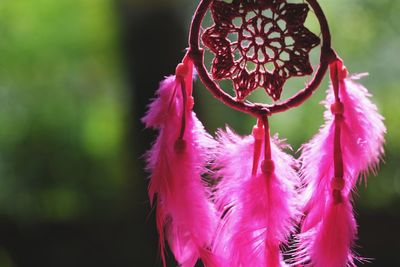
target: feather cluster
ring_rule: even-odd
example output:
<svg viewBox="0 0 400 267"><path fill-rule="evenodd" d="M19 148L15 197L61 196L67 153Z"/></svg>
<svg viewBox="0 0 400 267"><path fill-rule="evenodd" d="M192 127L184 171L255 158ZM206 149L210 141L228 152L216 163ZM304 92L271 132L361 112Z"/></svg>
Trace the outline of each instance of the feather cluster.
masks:
<svg viewBox="0 0 400 267"><path fill-rule="evenodd" d="M367 89L356 82L362 75L347 78L341 60L334 61L331 67L343 71L335 76L325 102L325 123L311 141L302 146L299 161L283 151L290 147L276 137L270 139L265 117L264 126L257 125L252 135L241 137L228 128L217 132L216 141L207 132L192 110L192 63L187 56L177 70L177 76L167 77L161 84L155 100L149 105L149 109L143 120L146 126L158 130L158 136L147 156L147 168L151 173L148 191L151 204L156 210L156 222L160 240L161 256L165 267L165 243L167 242L180 267L194 267L199 259L208 267L287 267L282 250L300 222L300 231L292 264L299 266L328 267L340 267L355 266L355 260L359 259L352 250L357 233L357 227L353 212L352 195L358 180L369 172L375 173L383 152L385 128L382 117L371 100ZM202 178L205 174L213 178L213 188L205 184Z"/></svg>
<svg viewBox="0 0 400 267"><path fill-rule="evenodd" d="M184 115L182 90L181 84L174 75L165 79L161 84L157 94L157 98L150 104L148 112L143 120L147 127L152 127L159 131L158 137L151 149L147 154L148 169L151 173L149 188L149 196L152 205L156 205L156 218L160 241L162 259L165 267L164 245L165 237L178 263L184 267L194 267L199 257L203 257L208 266L215 266L212 256L209 249L216 225L216 219L214 209L209 199L210 192L204 184L201 175L206 171L205 166L209 160L210 155L209 151L214 141L206 132L194 113L189 109ZM186 126L183 140L177 141L181 127L182 116L186 116Z"/></svg>
<svg viewBox="0 0 400 267"><path fill-rule="evenodd" d="M299 183L299 178L295 170L296 162L291 156L282 151L286 146L275 138L272 143L272 153L275 166L275 171L270 177L260 171L255 175L251 175L254 138L249 136L243 138L238 136L229 129L225 132L219 131L219 145L217 149L217 155L214 165L217 177L223 177L216 190L216 203L223 215L221 223L214 248L216 254L225 256L223 266L269 266L273 267L285 266L280 250L280 245L285 244L290 234L293 230L300 213L298 203L297 187Z"/></svg>
<svg viewBox="0 0 400 267"><path fill-rule="evenodd" d="M357 234L357 228L351 203L351 194L361 173L365 174L369 169L374 171L383 153L384 134L386 130L384 125L382 116L377 112L377 108L369 99L370 95L366 89L355 81L359 76L348 78L341 78L339 85L339 94L344 110L340 133L341 147L344 169L344 177L345 184L341 194L342 202L334 203L333 189L331 184L334 177L334 142L335 118L330 109L335 100L333 89L329 89L326 101L325 124L310 142L302 146L301 165L300 171L303 182L306 186L303 193L304 211L306 215L302 223L296 260L298 264L317 267L336 267L355 266L354 261L356 257L352 251L352 247Z"/></svg>

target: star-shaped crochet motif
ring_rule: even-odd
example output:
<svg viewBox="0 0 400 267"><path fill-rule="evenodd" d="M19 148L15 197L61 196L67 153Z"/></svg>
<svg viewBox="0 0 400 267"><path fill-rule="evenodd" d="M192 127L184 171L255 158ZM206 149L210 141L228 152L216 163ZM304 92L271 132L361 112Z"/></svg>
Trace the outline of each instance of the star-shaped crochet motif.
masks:
<svg viewBox="0 0 400 267"><path fill-rule="evenodd" d="M319 45L320 39L313 33L307 29L304 25L309 9L308 4L297 4L289 3L285 0L234 0L230 3L220 0L214 0L211 6L211 10L214 24L203 33L202 38L204 45L210 49L215 56L212 63L211 72L215 80L229 79L233 81L234 89L239 100L244 100L255 88L262 87L275 100L279 100L284 84L289 77L311 75L313 71L309 58L310 50Z"/></svg>

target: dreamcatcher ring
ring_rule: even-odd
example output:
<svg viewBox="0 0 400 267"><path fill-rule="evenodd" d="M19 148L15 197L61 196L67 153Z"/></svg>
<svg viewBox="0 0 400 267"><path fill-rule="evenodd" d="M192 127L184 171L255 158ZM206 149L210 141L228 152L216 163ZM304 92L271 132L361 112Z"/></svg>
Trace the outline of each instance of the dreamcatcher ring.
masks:
<svg viewBox="0 0 400 267"><path fill-rule="evenodd" d="M271 105L265 104L245 102L237 96L233 97L224 91L210 74L207 70L204 64L204 49L200 47L201 27L206 12L216 3L222 4L225 9L230 5L236 5L242 8L240 1L235 0L230 4L221 1L211 0L202 0L198 6L192 20L189 39L189 55L192 60L202 82L211 93L218 99L230 107L257 117L285 111L301 104L312 95L315 90L317 89L326 73L328 65L338 58L331 47L331 39L328 24L325 16L320 6L316 0L306 0L308 4L314 11L320 25L322 40L319 66L311 82L293 96L280 103L276 103ZM304 8L307 4L287 4L286 1L264 1L268 9L274 5L286 4L284 12L289 13L292 19L294 13L298 12L299 8ZM279 99L280 91L278 96L272 95L275 100ZM262 4L254 1L257 8ZM305 19L307 12L300 15ZM276 77L270 75L270 80ZM272 80L272 87L276 85ZM306 76L304 75L292 75L295 76ZM213 27L220 27L218 24ZM255 87L262 87L256 84ZM272 22L273 18L268 19ZM297 27L298 21L295 22Z"/></svg>

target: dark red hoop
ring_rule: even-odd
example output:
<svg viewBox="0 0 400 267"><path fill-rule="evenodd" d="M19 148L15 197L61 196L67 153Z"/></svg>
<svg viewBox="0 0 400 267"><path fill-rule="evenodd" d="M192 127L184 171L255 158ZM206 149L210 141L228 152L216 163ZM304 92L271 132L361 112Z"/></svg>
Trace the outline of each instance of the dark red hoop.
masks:
<svg viewBox="0 0 400 267"><path fill-rule="evenodd" d="M200 32L202 22L207 11L214 0L201 0L193 17L191 25L189 41L189 55L193 62L197 70L199 76L202 82L206 87L214 96L225 104L240 111L250 114L256 117L262 117L285 111L294 107L298 106L308 99L318 87L326 73L328 67L330 63L337 59L336 54L331 47L331 39L328 24L325 16L317 0L306 0L313 10L319 22L322 35L322 42L320 60L320 64L316 73L313 79L306 87L290 98L281 103L272 105L256 103L248 103L237 100L222 90L220 86L212 79L203 62L204 56L204 50L200 46Z"/></svg>

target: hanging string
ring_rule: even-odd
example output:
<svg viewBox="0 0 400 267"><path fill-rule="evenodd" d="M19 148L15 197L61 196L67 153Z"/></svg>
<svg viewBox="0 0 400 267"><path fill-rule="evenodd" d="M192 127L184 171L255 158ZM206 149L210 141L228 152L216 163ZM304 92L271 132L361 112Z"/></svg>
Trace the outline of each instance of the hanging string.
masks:
<svg viewBox="0 0 400 267"><path fill-rule="evenodd" d="M184 139L185 132L186 126L187 101L188 98L187 93L187 88L185 78L187 75L189 70L188 69L185 63L182 63L177 66L176 71L176 75L177 83L181 86L182 102L181 126L180 128L179 135L175 143L174 148L177 153L184 151L186 147L186 142Z"/></svg>
<svg viewBox="0 0 400 267"><path fill-rule="evenodd" d="M343 166L343 158L341 146L341 131L343 119L344 107L343 103L341 102L339 93L341 81L342 72L344 71L342 63L339 59L330 65L330 72L335 98L335 103L331 105L331 113L335 116L334 125L335 129L334 130L334 176L332 182L332 192L335 204L342 203L342 191L345 185L343 174L344 173Z"/></svg>
<svg viewBox="0 0 400 267"><path fill-rule="evenodd" d="M262 145L264 136L264 129L263 120L259 118L258 117L257 122L257 123L254 127L252 133L255 140L254 143L253 163L252 168L252 175L255 176L257 175L258 165L259 165L259 161L261 154Z"/></svg>
<svg viewBox="0 0 400 267"><path fill-rule="evenodd" d="M274 171L274 163L272 159L271 149L270 132L269 124L268 120L268 116L263 116L262 119L264 127L264 160L262 164L262 170L265 175L269 178L271 177Z"/></svg>

